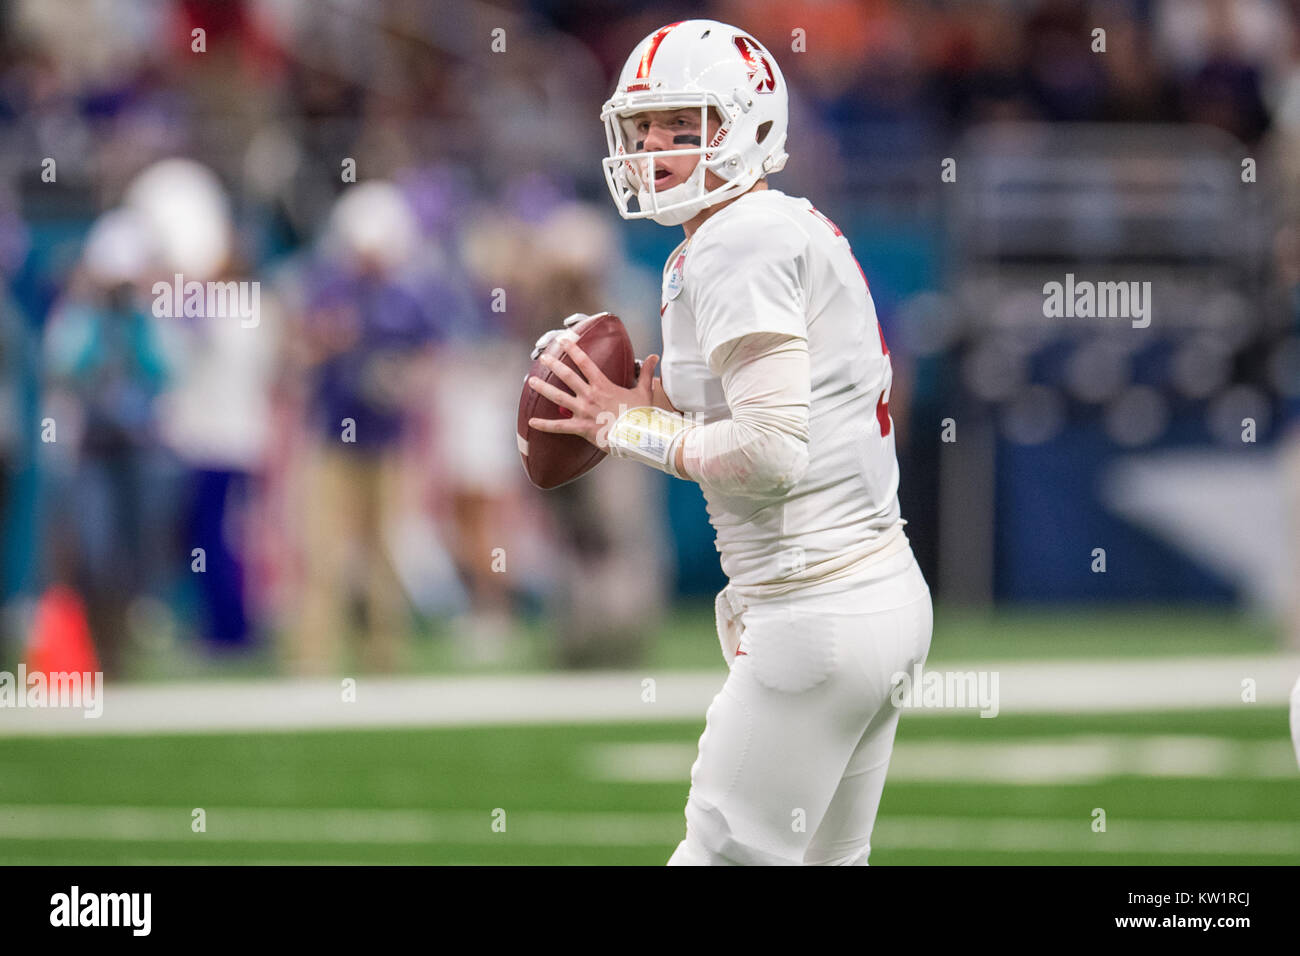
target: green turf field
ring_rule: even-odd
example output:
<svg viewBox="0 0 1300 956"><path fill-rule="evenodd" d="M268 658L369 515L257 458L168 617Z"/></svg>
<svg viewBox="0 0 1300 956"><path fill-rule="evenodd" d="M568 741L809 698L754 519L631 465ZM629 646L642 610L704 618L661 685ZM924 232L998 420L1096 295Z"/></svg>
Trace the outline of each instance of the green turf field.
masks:
<svg viewBox="0 0 1300 956"><path fill-rule="evenodd" d="M661 864L680 838L687 779L628 779L628 773L669 778L690 755L701 724L538 727L0 740L0 863L192 863ZM1285 734L1286 712L1272 708L1251 711L981 719L969 716L903 717L895 760L901 773L886 786L873 844L872 864L1292 864L1300 862L1300 782ZM1028 760L1082 743L1100 752L1158 755L1160 746L1187 751L1183 777L1176 761L1145 776L1119 766L1077 779L1069 765L1035 783L916 778L914 758L981 747ZM206 833L191 832L193 809L206 811ZM1106 810L1106 833L1091 829L1095 807ZM493 826L496 810L504 810L504 831Z"/></svg>
<svg viewBox="0 0 1300 956"><path fill-rule="evenodd" d="M141 863L662 864L681 837L691 761L705 716L696 719L465 727L80 736L0 736L0 863L64 864ZM1004 713L988 721L971 712L904 713L873 840L872 864L1300 864L1300 780L1283 707L1274 702L1230 708L1168 711L1122 704L1133 713ZM1154 655L1173 660L1228 653L1267 654L1278 650L1270 627L1230 613L1143 608L1082 613L1057 608L974 615L939 609L930 663L984 661L1003 668L1029 660L1131 660ZM643 670L653 675L681 669L724 677L709 606L689 605L673 613ZM268 671L259 655L216 662L176 648L153 656L136 676L150 683L198 675L233 679ZM469 670L433 632L422 639L420 671L447 674ZM545 633L530 627L506 671L537 671L548 659ZM204 810L206 832L193 830L194 809ZM1105 833L1093 830L1097 810L1105 811Z"/></svg>

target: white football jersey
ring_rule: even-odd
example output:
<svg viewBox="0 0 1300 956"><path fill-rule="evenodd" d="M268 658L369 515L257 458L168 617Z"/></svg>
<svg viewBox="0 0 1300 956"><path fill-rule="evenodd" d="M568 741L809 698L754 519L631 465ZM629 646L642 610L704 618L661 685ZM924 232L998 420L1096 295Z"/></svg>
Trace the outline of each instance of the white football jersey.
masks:
<svg viewBox="0 0 1300 956"><path fill-rule="evenodd" d="M735 588L821 581L902 537L897 491L899 475L888 404L892 377L889 356L864 275L840 230L806 200L769 189L747 193L712 216L670 255L663 277L661 374L665 394L677 409L697 414L702 424L731 416L720 381L707 360L721 344L751 333L780 332L807 338L811 370L809 467L789 492L763 498L726 496L704 489L724 573Z"/></svg>

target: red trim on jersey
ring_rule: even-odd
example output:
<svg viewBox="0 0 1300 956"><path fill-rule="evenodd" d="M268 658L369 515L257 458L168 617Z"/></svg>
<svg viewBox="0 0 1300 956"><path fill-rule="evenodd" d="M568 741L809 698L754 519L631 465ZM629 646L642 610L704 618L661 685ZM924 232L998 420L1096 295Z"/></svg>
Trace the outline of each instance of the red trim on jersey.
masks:
<svg viewBox="0 0 1300 956"><path fill-rule="evenodd" d="M837 237L842 236L842 232L836 224L813 206L809 211L829 226Z"/></svg>
<svg viewBox="0 0 1300 956"><path fill-rule="evenodd" d="M890 434L892 425L887 394L882 391L876 407L876 415L880 429L881 436L886 437ZM814 207L808 210L827 225L834 233L836 237L843 237L842 231L825 215ZM883 329L877 319L877 326L883 357L890 357L890 352L883 333ZM870 289L865 273L857 259L850 249L850 254L862 277L869 295Z"/></svg>
<svg viewBox="0 0 1300 956"><path fill-rule="evenodd" d="M829 226L837 237L843 237L843 233L836 224L814 207L809 209L809 211ZM869 283L859 262L850 250L851 256L861 275L867 288L868 293L870 293Z"/></svg>
<svg viewBox="0 0 1300 956"><path fill-rule="evenodd" d="M855 255L851 254L856 266L857 266L867 288L868 293L870 293L869 283L865 274L865 273Z"/></svg>
<svg viewBox="0 0 1300 956"><path fill-rule="evenodd" d="M683 21L679 21L667 25L659 29L652 38L640 62L636 76L637 79L643 79L648 77L654 58L661 43L668 33Z"/></svg>

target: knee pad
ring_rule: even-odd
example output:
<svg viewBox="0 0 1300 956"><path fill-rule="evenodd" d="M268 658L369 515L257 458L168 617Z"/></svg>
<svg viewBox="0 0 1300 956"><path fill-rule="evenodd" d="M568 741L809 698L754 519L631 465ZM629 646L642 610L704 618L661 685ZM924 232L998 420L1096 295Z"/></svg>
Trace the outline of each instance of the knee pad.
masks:
<svg viewBox="0 0 1300 956"><path fill-rule="evenodd" d="M810 859L805 858L805 865L816 866L867 866L871 846L867 843L838 856L829 858L819 858L815 855Z"/></svg>
<svg viewBox="0 0 1300 956"><path fill-rule="evenodd" d="M710 851L688 827L687 836L680 843L668 861L666 865L671 866L724 866L733 864Z"/></svg>
<svg viewBox="0 0 1300 956"><path fill-rule="evenodd" d="M692 795L688 799L686 811L687 821L687 838L683 842L687 853L696 858L707 859L707 865L756 866L780 866L801 865L802 861L752 845L736 837L722 811Z"/></svg>

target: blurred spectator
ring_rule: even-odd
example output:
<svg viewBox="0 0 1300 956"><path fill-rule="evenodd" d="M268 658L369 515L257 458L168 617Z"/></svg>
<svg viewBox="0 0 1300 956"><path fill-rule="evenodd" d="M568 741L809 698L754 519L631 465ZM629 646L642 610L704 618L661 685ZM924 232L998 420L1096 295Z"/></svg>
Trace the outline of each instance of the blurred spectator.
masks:
<svg viewBox="0 0 1300 956"><path fill-rule="evenodd" d="M519 208L485 204L463 229L456 254L473 291L472 323L465 323L439 351L433 393L434 435L441 468L439 493L446 498L449 544L469 598L468 614L451 624L463 658L481 662L500 660L508 654L511 640L510 587L517 577L519 553L504 546L513 540L512 525L518 518L513 500L523 474L514 443L483 442L481 435L507 428L513 431L519 394L528 363L529 331L536 323L537 302L530 282L537 264L529 225ZM535 189L519 191L534 203L552 203L552 187L538 180Z"/></svg>
<svg viewBox="0 0 1300 956"><path fill-rule="evenodd" d="M1092 20L1085 6L1075 0L1046 0L1029 16L1024 26L1023 48L1026 58L1028 86L1039 118L1051 121L1084 121L1097 117L1103 98L1102 57L1093 51L1091 44Z"/></svg>
<svg viewBox="0 0 1300 956"><path fill-rule="evenodd" d="M933 77L949 124L959 126L985 121L1027 119L1033 114L1024 62L1026 40L1014 12L1007 5L996 1L961 7L935 26L936 32L930 41L933 57Z"/></svg>
<svg viewBox="0 0 1300 956"><path fill-rule="evenodd" d="M19 497L14 490L19 471L25 463L28 439L21 426L25 413L26 398L22 393L23 378L31 359L30 336L24 319L9 295L6 286L0 284L0 533L10 534L16 518L15 512ZM11 562L12 550L5 539L0 537L0 607L0 654L6 650L5 646L16 639L16 627L5 601L14 585L15 569Z"/></svg>
<svg viewBox="0 0 1300 956"><path fill-rule="evenodd" d="M657 287L627 282L620 238L607 209L565 199L552 182L537 176L509 184L503 204L487 208L466 232L466 264L482 289L502 288L510 295L504 326L474 343L477 360L461 355L469 363L452 381L441 381L441 434L447 462L457 462L451 481L458 523L470 562L467 578L494 596L482 602L503 601L505 576L486 574L489 565L480 557L509 534L500 519L507 511L506 501L523 474L514 448L481 441L483 431L512 427L531 342L572 313L608 311L621 315L643 357L657 341ZM606 461L589 476L536 498L547 519L546 538L552 549L547 605L554 615L556 661L566 667L630 665L639 661L658 622L667 587L661 482L647 470ZM471 379L478 382L476 408L470 413L456 400Z"/></svg>
<svg viewBox="0 0 1300 956"><path fill-rule="evenodd" d="M137 281L147 272L153 241L147 226L130 211L118 210L106 214L89 234L83 258L83 285L68 296L48 321L45 353L48 386L46 414L56 437L51 445L72 449L54 496L59 505L52 512L53 573L56 581L70 582L85 596L94 640L106 673L119 674L131 632L129 614L139 596L150 594L157 607L173 543L168 505L173 468L157 436L157 400L172 370L155 320L143 305Z"/></svg>
<svg viewBox="0 0 1300 956"><path fill-rule="evenodd" d="M160 425L164 440L187 467L183 526L178 529L199 601L197 630L217 645L243 644L250 636L251 624L247 608L243 551L244 525L251 480L262 466L268 439L268 388L276 340L275 310L261 296L260 283L243 279L235 264L233 225L224 188L207 168L190 160L168 159L149 167L136 178L125 194L128 205L152 224L162 259L154 276L162 277L163 297L171 298L176 275L186 283L219 283L229 294L220 299L206 297L200 314L178 314L168 319L178 346L175 382L160 399Z"/></svg>
<svg viewBox="0 0 1300 956"><path fill-rule="evenodd" d="M567 667L630 666L643 662L650 638L660 625L667 594L664 523L663 482L649 470L628 462L606 461L588 476L544 496L563 572L554 595L557 661ZM620 241L605 212L578 203L558 207L536 228L534 262L539 283L534 294L547 327L555 327L572 312L593 313L606 310L620 314L637 344L658 341L657 329L646 329L658 312L653 296L617 301L613 281L620 273ZM642 358L652 350L642 346L637 355Z"/></svg>
<svg viewBox="0 0 1300 956"><path fill-rule="evenodd" d="M410 628L409 609L388 545L402 505L401 445L411 413L410 400L417 378L428 373L424 364L436 330L432 316L403 280L400 271L413 255L418 235L415 219L399 189L387 183L371 182L349 188L338 202L331 217L319 279L294 345L311 379L311 442L301 503L305 570L304 592L289 651L292 667L302 673L334 670L351 615L353 591L359 586L365 625L360 665L369 670L388 671L398 666Z"/></svg>
<svg viewBox="0 0 1300 956"><path fill-rule="evenodd" d="M1275 73L1285 62L1288 53L1290 16L1279 0L1186 0L1164 0L1157 7L1155 18L1157 47L1168 60L1176 89L1180 120L1218 126L1249 145L1256 142L1269 124L1269 114L1263 98L1263 88L1276 79Z"/></svg>

